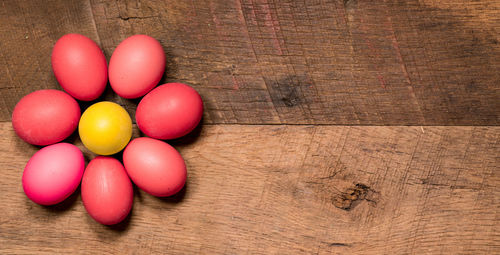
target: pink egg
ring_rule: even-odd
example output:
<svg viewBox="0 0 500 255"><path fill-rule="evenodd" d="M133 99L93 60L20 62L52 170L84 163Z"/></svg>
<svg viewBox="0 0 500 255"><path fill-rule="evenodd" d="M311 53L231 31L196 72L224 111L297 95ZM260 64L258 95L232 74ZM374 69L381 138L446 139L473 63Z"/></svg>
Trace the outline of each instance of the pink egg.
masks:
<svg viewBox="0 0 500 255"><path fill-rule="evenodd" d="M123 155L123 160L127 173L135 184L140 188L150 194L155 196L164 197L174 195L182 189L185 183L187 174L186 166L182 157L178 151L168 144L162 141L146 137L133 139L125 149Z"/></svg>
<svg viewBox="0 0 500 255"><path fill-rule="evenodd" d="M185 84L179 83L167 83L156 88L149 93L142 99L138 105L136 113L136 122L140 130L148 136L158 139L174 139L185 135L192 131L198 124L202 118L203 110L203 102L196 90Z"/></svg>
<svg viewBox="0 0 500 255"><path fill-rule="evenodd" d="M78 124L81 113L78 103L70 96L62 91L54 90L40 90L29 94L22 98L16 105L13 111L12 118L12 124L15 131L18 136L25 141L31 144L38 145L48 145L62 141L74 132Z"/></svg>
<svg viewBox="0 0 500 255"><path fill-rule="evenodd" d="M109 78L112 89L120 96L126 98L137 98L144 95L158 84L164 72L165 66L165 55L162 47L160 43L152 37L145 35L134 35L121 42L114 51L110 60L109 69Z"/></svg>
<svg viewBox="0 0 500 255"><path fill-rule="evenodd" d="M116 224L124 220L131 210L133 202L133 189L132 184L122 164L117 159L110 157L98 156L90 162L84 172L81 189L83 203L87 211L93 219L102 224L109 225Z"/></svg>
<svg viewBox="0 0 500 255"><path fill-rule="evenodd" d="M66 143L57 143L43 148L34 154L28 162L24 170L22 180L24 192L33 202L43 205L53 205L63 201L75 191L81 181L84 170L84 158L82 153L76 146Z"/></svg>
<svg viewBox="0 0 500 255"><path fill-rule="evenodd" d="M51 61L54 74L58 82L66 92L77 99L85 101L90 101L98 98L103 92L107 83L107 65L105 56L97 44L89 38L79 34L67 34L60 38L56 43L53 49Z"/></svg>

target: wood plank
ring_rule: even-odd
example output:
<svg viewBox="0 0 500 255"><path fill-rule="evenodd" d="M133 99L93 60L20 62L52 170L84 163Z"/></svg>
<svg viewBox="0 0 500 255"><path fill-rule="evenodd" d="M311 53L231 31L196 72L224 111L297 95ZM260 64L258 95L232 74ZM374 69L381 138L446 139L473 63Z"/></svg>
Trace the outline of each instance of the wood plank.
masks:
<svg viewBox="0 0 500 255"><path fill-rule="evenodd" d="M0 65L0 117L0 121L10 120L13 108L18 101L25 95L36 90L52 88L61 89L52 72L50 59L53 45L63 35L67 33L81 33L98 42L98 38L90 9L89 2L81 1L22 1L8 0L0 2Z"/></svg>
<svg viewBox="0 0 500 255"><path fill-rule="evenodd" d="M106 253L232 254L239 253L264 254L389 254L494 254L500 252L499 212L500 202L500 127L383 127L339 126L205 125L194 135L173 143L186 160L188 167L188 186L179 197L159 199L136 190L133 212L127 223L111 228L97 224L85 212L78 193L62 205L54 207L41 207L28 200L22 191L21 178L24 165L36 149L16 138L9 122L0 124L0 253L71 253L75 252ZM94 156L87 152L88 159Z"/></svg>
<svg viewBox="0 0 500 255"><path fill-rule="evenodd" d="M432 125L498 125L500 121L500 2L455 0L439 1L424 0L392 1L325 0L303 1L275 0L212 0L199 4L190 0L170 1L143 0L139 1L52 1L46 2L23 0L19 1L3 1L0 13L0 38L4 68L0 68L0 86L2 91L0 121L8 121L15 103L25 94L36 89L58 87L50 69L50 51L57 38L66 33L79 32L91 37L101 45L108 59L119 42L132 34L145 33L159 39L164 47L167 55L166 74L162 82L179 81L191 84L202 94L207 109L204 118L207 123L272 124L288 123L293 124ZM122 100L109 90L103 98L121 103L133 114L137 101Z"/></svg>

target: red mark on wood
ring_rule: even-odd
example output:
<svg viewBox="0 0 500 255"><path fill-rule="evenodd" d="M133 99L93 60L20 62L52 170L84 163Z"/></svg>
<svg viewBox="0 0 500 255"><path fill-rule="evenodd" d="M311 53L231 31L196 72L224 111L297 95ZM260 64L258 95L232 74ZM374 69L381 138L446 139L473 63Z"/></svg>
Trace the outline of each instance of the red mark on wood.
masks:
<svg viewBox="0 0 500 255"><path fill-rule="evenodd" d="M194 2L194 0L191 0L191 6L192 14L195 18L197 15L196 10L196 6Z"/></svg>
<svg viewBox="0 0 500 255"><path fill-rule="evenodd" d="M369 48L372 54L376 57L380 58L381 56L378 50L376 49L371 41L367 35L368 33L368 28L365 23L363 18L360 18L360 23L361 23L360 27L362 31L365 36L365 41Z"/></svg>
<svg viewBox="0 0 500 255"><path fill-rule="evenodd" d="M190 11L188 15L185 15L188 17L187 21L189 22L185 22L183 26L184 30L187 31L191 32L198 40L202 40L203 38L202 33L196 32L193 31L193 28L197 28L199 27L198 23L199 24L197 17L196 6L194 2L194 0L191 0L191 7ZM194 23L196 25L193 25L193 21Z"/></svg>
<svg viewBox="0 0 500 255"><path fill-rule="evenodd" d="M254 4L252 0L250 0L251 4L250 9L250 15L249 20L252 25L257 26L258 24L256 20L256 15L254 9Z"/></svg>
<svg viewBox="0 0 500 255"><path fill-rule="evenodd" d="M379 75L377 76L380 83L381 87L385 89L386 87L386 83L384 77L381 75Z"/></svg>
<svg viewBox="0 0 500 255"><path fill-rule="evenodd" d="M215 14L214 9L215 11L215 5L213 1L211 1L209 7L210 7L210 11L212 15L212 19L215 25L216 34L224 41L228 41L229 39L228 33L227 33L225 29L222 28L222 24L223 25L219 19Z"/></svg>
<svg viewBox="0 0 500 255"><path fill-rule="evenodd" d="M242 0L235 0L235 3L237 7L239 15L238 16L239 20L241 24L245 25L245 29L246 27L246 22L243 12L242 6L240 1ZM252 11L253 13L253 9L252 7Z"/></svg>
<svg viewBox="0 0 500 255"><path fill-rule="evenodd" d="M232 79L233 83L233 88L234 90L238 90L239 88L239 84L236 78L235 78L233 74L231 74Z"/></svg>
<svg viewBox="0 0 500 255"><path fill-rule="evenodd" d="M243 31L248 43L249 47L249 49L251 49L255 58L256 58L256 53L248 30L248 26L246 18L245 18L240 0L236 0L236 4L239 11L239 20L243 27ZM251 21L252 23L255 22L255 14L252 6L251 10L251 14L253 17L253 21Z"/></svg>
<svg viewBox="0 0 500 255"><path fill-rule="evenodd" d="M411 83L407 69L401 54L399 44L395 35L395 33L392 22L391 17L388 16L387 19L387 23L388 23L387 27L388 27L391 33L391 35L392 45L396 52L396 54L400 63L401 68L404 75L408 84L412 84Z"/></svg>
<svg viewBox="0 0 500 255"><path fill-rule="evenodd" d="M219 20L215 14L214 12L215 6L213 1L211 1L210 4L210 11L212 15L212 19L214 23L216 26L216 28L218 28L222 25L221 24Z"/></svg>
<svg viewBox="0 0 500 255"><path fill-rule="evenodd" d="M283 53L276 32L280 30L280 27L275 23L279 23L273 18L270 8L269 3L265 0L263 0L264 4L260 6L262 6L262 11L263 11L265 15L264 20L264 25L272 30L272 42L274 47L278 52L279 55L283 55Z"/></svg>

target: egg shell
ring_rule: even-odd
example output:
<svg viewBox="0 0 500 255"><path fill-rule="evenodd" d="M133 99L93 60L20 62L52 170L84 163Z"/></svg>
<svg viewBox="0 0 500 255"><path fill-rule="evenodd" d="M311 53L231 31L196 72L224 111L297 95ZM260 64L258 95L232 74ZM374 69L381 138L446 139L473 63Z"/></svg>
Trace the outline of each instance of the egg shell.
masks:
<svg viewBox="0 0 500 255"><path fill-rule="evenodd" d="M51 59L53 72L57 80L64 90L72 96L79 100L86 101L96 100L104 91L107 83L108 73L106 59L103 53L97 44L92 40L80 34L66 34L57 41L53 49Z"/></svg>
<svg viewBox="0 0 500 255"><path fill-rule="evenodd" d="M160 197L164 197L174 195L182 189L186 180L187 172L185 163L180 153L168 144L162 141L146 137L142 137L133 139L125 149L123 155L123 160L125 168L129 176L137 186L149 194Z"/></svg>
<svg viewBox="0 0 500 255"><path fill-rule="evenodd" d="M84 172L81 189L82 199L85 208L91 217L101 224L108 225L117 224L126 218L132 208L133 202L133 189L132 184L122 164L117 159L110 157L98 156L90 162Z"/></svg>
<svg viewBox="0 0 500 255"><path fill-rule="evenodd" d="M54 90L40 90L31 93L22 98L16 105L13 111L12 118L12 124L15 131L18 136L25 141L31 144L38 145L47 145L56 143L62 141L74 132L78 124L81 112L78 103L70 96L62 91Z"/></svg>
<svg viewBox="0 0 500 255"><path fill-rule="evenodd" d="M100 155L109 155L114 154L122 150L130 140L132 135L132 121L128 113L124 108L117 104L112 102L103 101L92 105L86 109L81 118L79 125L79 135L84 145L93 152Z"/></svg>
<svg viewBox="0 0 500 255"><path fill-rule="evenodd" d="M53 205L63 201L75 191L80 183L84 170L84 158L82 153L79 148L71 144L65 143L59 143L42 148L33 155L25 167L22 178L23 189L28 198L37 204L46 205Z"/></svg>
<svg viewBox="0 0 500 255"><path fill-rule="evenodd" d="M138 105L136 113L136 122L140 130L149 137L165 140L178 138L187 134L193 130L197 126L201 119L203 114L203 103L201 97L196 90L186 84L178 83L167 83L154 89L143 98Z"/></svg>
<svg viewBox="0 0 500 255"><path fill-rule="evenodd" d="M158 84L165 70L165 55L161 44L155 39L146 35L134 35L121 42L116 48L111 57L109 67L109 74L110 84L113 90L121 97L130 99L140 97L144 95Z"/></svg>

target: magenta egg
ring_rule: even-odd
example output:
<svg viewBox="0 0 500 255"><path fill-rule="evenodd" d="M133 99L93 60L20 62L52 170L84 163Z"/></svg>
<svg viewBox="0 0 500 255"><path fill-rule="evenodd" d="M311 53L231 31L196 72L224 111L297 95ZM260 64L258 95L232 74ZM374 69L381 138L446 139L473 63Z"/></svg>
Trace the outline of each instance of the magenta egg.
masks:
<svg viewBox="0 0 500 255"><path fill-rule="evenodd" d="M84 170L84 158L82 153L79 148L71 144L65 143L58 143L42 148L31 157L24 169L22 180L23 188L26 195L35 203L43 205L53 205L61 202L70 196L77 188L82 178Z"/></svg>

